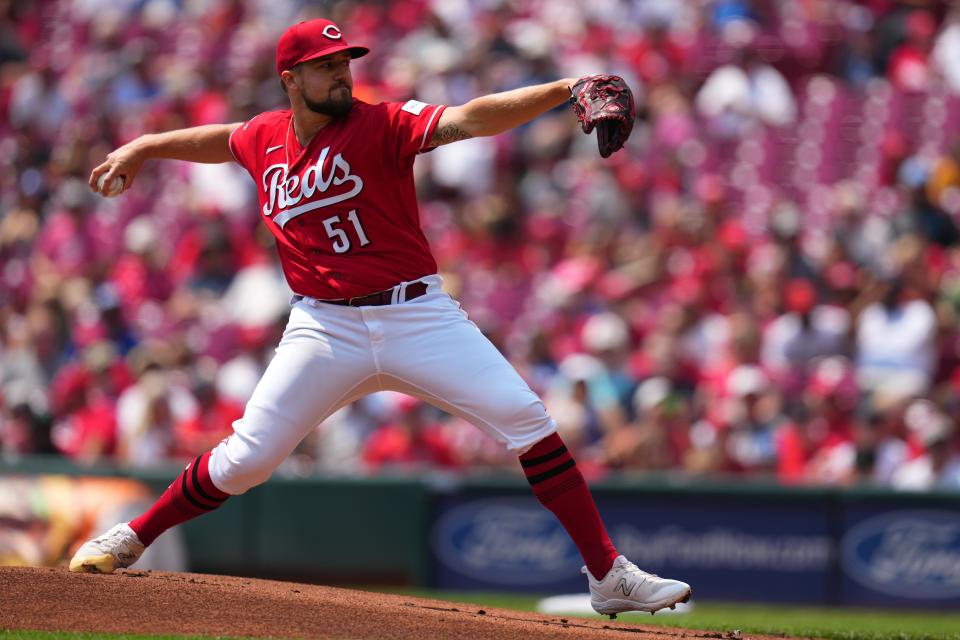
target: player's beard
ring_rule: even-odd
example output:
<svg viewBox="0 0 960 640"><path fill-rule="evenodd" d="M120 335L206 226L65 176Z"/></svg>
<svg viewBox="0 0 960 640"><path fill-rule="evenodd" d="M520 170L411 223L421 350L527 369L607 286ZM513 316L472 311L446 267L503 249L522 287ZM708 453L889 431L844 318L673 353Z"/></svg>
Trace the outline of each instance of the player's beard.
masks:
<svg viewBox="0 0 960 640"><path fill-rule="evenodd" d="M310 110L316 113L336 118L344 117L349 114L353 104L352 93L349 87L343 86L347 89L346 94L346 98L336 98L332 97L335 90L331 90L330 95L326 100L319 101L313 100L304 94L302 96L305 104ZM344 92L337 91L337 95L342 95Z"/></svg>

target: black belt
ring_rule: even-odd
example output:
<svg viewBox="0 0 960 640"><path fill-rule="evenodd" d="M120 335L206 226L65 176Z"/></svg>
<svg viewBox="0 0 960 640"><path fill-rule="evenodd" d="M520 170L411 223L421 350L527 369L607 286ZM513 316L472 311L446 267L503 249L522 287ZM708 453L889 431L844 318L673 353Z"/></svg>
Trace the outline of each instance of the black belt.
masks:
<svg viewBox="0 0 960 640"><path fill-rule="evenodd" d="M394 291L397 287L388 289L365 295L352 297L348 299L315 299L319 302L334 305L355 307L364 306L380 306L393 304ZM427 291L427 284L419 280L408 285L402 291L402 299L398 298L397 302L400 303L422 297ZM295 300L303 300L306 296L296 295Z"/></svg>

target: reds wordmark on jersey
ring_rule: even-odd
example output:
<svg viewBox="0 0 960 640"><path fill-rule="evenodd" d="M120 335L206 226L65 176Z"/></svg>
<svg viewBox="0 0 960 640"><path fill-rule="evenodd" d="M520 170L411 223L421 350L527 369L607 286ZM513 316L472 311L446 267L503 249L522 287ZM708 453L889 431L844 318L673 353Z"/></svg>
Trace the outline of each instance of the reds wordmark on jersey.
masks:
<svg viewBox="0 0 960 640"><path fill-rule="evenodd" d="M356 99L348 116L328 123L302 148L294 134L291 110L262 113L236 129L230 136L229 146L237 160L257 182L261 215L276 239L282 266L289 285L296 293L320 299L348 298L389 288L400 282L414 280L436 272L437 267L421 229L412 169L416 154L425 150L445 106L419 102L367 104Z"/></svg>

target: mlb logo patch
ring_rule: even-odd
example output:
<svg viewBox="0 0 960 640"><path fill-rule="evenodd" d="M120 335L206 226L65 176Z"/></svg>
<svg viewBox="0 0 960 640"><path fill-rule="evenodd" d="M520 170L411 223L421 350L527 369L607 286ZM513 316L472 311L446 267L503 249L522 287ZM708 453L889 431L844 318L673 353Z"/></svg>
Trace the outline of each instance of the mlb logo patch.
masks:
<svg viewBox="0 0 960 640"><path fill-rule="evenodd" d="M402 110L418 116L420 115L424 108L428 106L427 104L416 100L410 100L403 105Z"/></svg>

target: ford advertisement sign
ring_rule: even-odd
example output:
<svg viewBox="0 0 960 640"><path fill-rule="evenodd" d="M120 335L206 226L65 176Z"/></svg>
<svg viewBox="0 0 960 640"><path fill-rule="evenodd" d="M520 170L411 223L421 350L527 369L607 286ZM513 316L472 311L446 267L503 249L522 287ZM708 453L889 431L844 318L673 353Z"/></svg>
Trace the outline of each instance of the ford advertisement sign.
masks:
<svg viewBox="0 0 960 640"><path fill-rule="evenodd" d="M532 498L490 498L462 503L444 512L433 525L432 548L444 569L481 583L500 588L519 587L536 588L575 576L581 581L579 570L582 563L578 551L563 528L551 513L542 507Z"/></svg>
<svg viewBox="0 0 960 640"><path fill-rule="evenodd" d="M843 569L848 578L848 589L851 597L864 602L888 602L881 594L900 600L907 599L947 602L960 600L960 510L902 510L867 517L849 528L843 538L841 560Z"/></svg>

